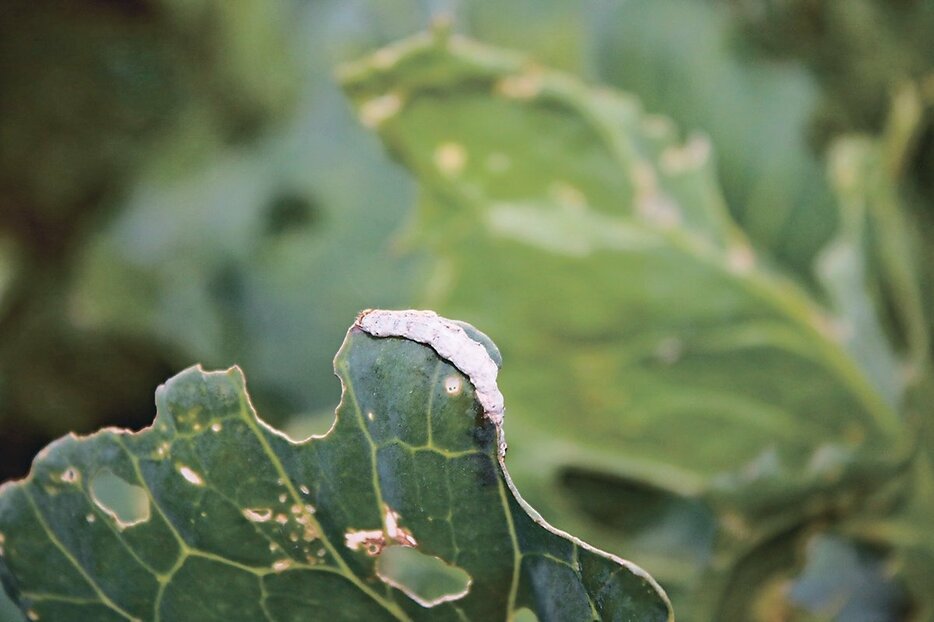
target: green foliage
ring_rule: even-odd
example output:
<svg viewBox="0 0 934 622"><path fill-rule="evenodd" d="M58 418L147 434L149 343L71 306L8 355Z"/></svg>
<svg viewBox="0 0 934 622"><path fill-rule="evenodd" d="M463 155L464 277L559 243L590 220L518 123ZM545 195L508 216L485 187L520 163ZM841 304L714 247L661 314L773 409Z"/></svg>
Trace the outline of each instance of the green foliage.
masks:
<svg viewBox="0 0 934 622"><path fill-rule="evenodd" d="M45 244L59 250L93 212L105 206L102 197L112 198L151 155L199 125L199 142L212 136L241 138L257 131L272 109L280 108L289 89L286 67L269 71L268 60L282 66L285 59L278 37L276 3L245 2L236 9L214 0L149 2L134 0L102 6L91 2L69 3L15 0L3 4L0 31L0 83L5 94L0 113L5 120L0 151L0 187L2 194L1 226L18 232L24 244Z"/></svg>
<svg viewBox="0 0 934 622"><path fill-rule="evenodd" d="M0 487L0 578L31 620L308 620L506 619L517 609L530 608L542 620L626 619L671 620L666 597L642 570L551 529L515 493L502 461L505 451L501 424L479 396L482 385L433 349L406 337L371 337L357 320L334 361L344 392L329 434L296 443L257 419L239 369L208 373L194 367L169 380L156 394L158 413L151 428L138 433L110 429L84 438L69 435L42 451L27 479ZM395 588L411 578L385 568L400 563L397 546L414 547L470 576L468 591L421 603ZM495 347L475 329L437 320L456 335L455 352L477 349L492 370ZM119 511L97 491L116 479L142 493L142 507ZM427 571L415 569L422 584Z"/></svg>
<svg viewBox="0 0 934 622"><path fill-rule="evenodd" d="M930 175L934 167L934 39L930 35L934 27L934 5L929 1L896 2L881 0L831 0L826 2L753 0L730 0L729 4L738 27L753 44L771 58L791 59L808 68L821 88L821 97L811 114L808 133L815 144L825 146L844 133L856 131L877 134L886 130L891 121L890 98L910 85L917 90L919 109L911 143L905 151L900 182L913 195L906 203L926 237L926 265L931 265L934 234L934 176ZM934 275L928 270L925 283L930 297L934 284Z"/></svg>
<svg viewBox="0 0 934 622"><path fill-rule="evenodd" d="M680 128L707 133L716 147L717 174L731 213L758 249L767 254L805 284L813 282L812 263L832 233L836 220L834 201L816 154L809 148L804 131L819 97L817 85L804 67L790 63L778 63L754 54L736 35L726 7L690 0L636 0L617 4L601 12L594 31L595 61L599 78L638 96L646 110L672 117Z"/></svg>
<svg viewBox="0 0 934 622"><path fill-rule="evenodd" d="M734 620L761 617L774 597L790 598L783 586L798 562L798 544L820 526L839 528L897 516L923 530L919 512L904 513L904 500L926 498L913 489L931 481L909 473L919 468L917 393L928 367L918 284L901 218L897 182L876 159L891 145L864 140L842 145L830 176L841 212L837 233L815 252L817 271L804 277L781 269L736 224L721 193L711 143L698 135L682 143L670 120L645 113L633 97L584 86L523 56L489 48L440 30L386 48L342 71L343 82L364 124L377 130L392 153L419 178L421 192L413 240L435 254L435 268L422 302L483 326L496 335L506 360L520 363L501 379L510 397L509 426L512 438L523 440L511 457L517 481L546 515L614 551L625 551L644 562L671 592L682 620ZM891 333L891 314L913 335L902 341ZM909 585L932 571L921 564L904 575ZM875 537L872 542L900 550L898 538ZM929 594L918 589L915 604L924 611ZM865 218L889 223L868 228Z"/></svg>
<svg viewBox="0 0 934 622"><path fill-rule="evenodd" d="M934 602L927 596L934 556L927 525L934 506L929 333L934 325L934 251L931 2L768 0L631 0L614 3L569 3L546 0L218 2L214 0L102 3L13 0L0 7L0 437L0 478L21 473L40 446L71 428L86 433L104 422L135 427L151 421L150 387L195 360L216 368L237 362L250 378L251 397L269 422L322 433L331 421L337 382L328 371L349 315L366 306L409 307L424 282L420 304L441 304L492 329L508 355L536 363L504 375L510 387L510 438L539 442L550 451L526 453L524 441L511 450L524 490L564 526L647 564L681 602L679 618L690 619L698 591L734 606L716 615L763 619L901 621L905 587L914 595L913 617L934 620ZM335 65L418 29L439 17L456 31L526 52L537 60L632 92L647 113L631 113L659 134L647 148L634 120L621 131L674 204L696 206L696 190L673 190L664 155L681 142L673 128L710 137L714 161L693 176L709 187L715 224L693 218L660 235L632 214L631 161L606 165L604 155L569 163L601 140L571 122L590 110L586 88L536 126L517 119L549 107L535 97L507 121L469 85L461 64L444 80L439 62L435 97L450 96L452 129L471 136L458 144L438 109L389 136L400 152L434 149L433 139L465 147L464 174L430 181L429 166L419 170L424 206L397 240L415 184L381 154L332 82ZM860 436L849 423L865 424L869 396L885 402L857 453L842 457L841 481L815 484L795 470L808 453L826 460ZM795 357L760 345L763 320L805 343ZM812 323L767 302L777 283L777 301L796 299L819 319ZM470 169L497 134L507 143L482 174ZM745 278L715 278L734 242L733 267L753 266ZM854 371L852 387L827 374L828 353ZM709 255L677 251L677 238L695 239L703 228ZM898 448L864 479L859 467L890 446ZM672 252L619 248L622 234L627 244L652 239ZM439 153L439 162L458 165L457 147ZM447 194L465 183L480 201ZM577 188L590 204L579 218ZM477 120L458 128L459 120L482 109ZM764 290L735 291L746 281Z"/></svg>
<svg viewBox="0 0 934 622"><path fill-rule="evenodd" d="M209 161L185 166L154 162L139 173L114 217L85 239L70 270L66 299L57 305L68 313L57 322L97 337L109 352L124 344L136 345L123 360L101 360L96 376L107 377L115 368L129 376L135 365L145 368L138 380L111 395L109 407L70 408L76 401L59 389L68 377L62 372L31 378L57 356L46 351L42 360L20 371L20 384L30 386L29 394L48 394L48 404L3 404L9 430L17 421L52 438L71 429L91 431L93 418L140 426L152 416L145 408L149 388L170 373L195 361L218 368L235 360L251 378L251 395L271 423L304 425L316 419L312 413L332 413L337 383L330 372L332 356L345 331L345 318L368 306L399 307L411 297L411 285L421 274L416 256L402 257L390 239L411 199L410 182L373 149L374 139L359 127L331 76L335 59L373 46L379 39L374 6L354 8L354 18L364 25L360 33L343 23L343 3L324 2L288 8L296 14L279 42L300 58L280 66L259 48L254 59L262 59L263 71L288 71L298 96L287 116L250 142L240 141L216 152ZM201 144L195 139L172 145L171 158L188 164L188 152ZM411 15L388 31L406 32L415 27ZM251 73L243 78L251 84L258 78ZM50 332L46 321L35 332Z"/></svg>
<svg viewBox="0 0 934 622"><path fill-rule="evenodd" d="M750 39L773 56L799 58L811 69L822 87L822 103L815 115L814 132L823 142L843 132L880 130L888 114L890 92L904 82L930 79L934 66L934 42L929 35L934 25L934 9L929 2L889 2L882 0L829 1L818 3L801 0L776 2L769 0L729 1L739 24Z"/></svg>
<svg viewBox="0 0 934 622"><path fill-rule="evenodd" d="M0 429L10 441L0 463L4 475L20 467L39 441L72 429L89 429L106 422L133 420L138 408L131 405L170 368L170 356L152 335L123 335L110 326L90 326L72 311L73 274L89 238L121 205L126 192L144 170L158 169L165 176L180 174L223 145L246 143L286 108L293 95L291 63L282 42L281 3L251 1L234 4L219 1L135 0L114 3L13 0L0 6L0 150L0 243L3 247L3 271L13 266L0 302ZM117 369L123 377L89 392L86 387L114 376Z"/></svg>

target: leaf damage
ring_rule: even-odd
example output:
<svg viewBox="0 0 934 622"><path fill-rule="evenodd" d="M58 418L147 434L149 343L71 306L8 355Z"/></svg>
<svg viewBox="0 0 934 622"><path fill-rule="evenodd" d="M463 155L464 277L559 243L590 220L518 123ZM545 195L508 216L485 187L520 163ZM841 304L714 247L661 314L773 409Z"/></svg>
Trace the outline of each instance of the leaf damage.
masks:
<svg viewBox="0 0 934 622"><path fill-rule="evenodd" d="M473 620L508 619L521 608L532 609L544 619L632 618L661 622L671 619L670 605L662 589L641 569L550 528L518 495L504 468L503 401L495 382L500 358L494 345L476 329L424 311L372 311L362 314L350 329L334 363L344 391L329 433L297 443L263 422L252 408L240 369L208 373L196 366L171 379L157 391L157 416L152 426L139 432L109 429L84 438L71 435L52 444L38 456L27 479L0 487L0 577L20 608L46 620L211 621L326 618L382 620L427 620L439 615ZM145 494L150 512L145 520L120 527L123 516L104 511L94 498L86 475L104 470Z"/></svg>

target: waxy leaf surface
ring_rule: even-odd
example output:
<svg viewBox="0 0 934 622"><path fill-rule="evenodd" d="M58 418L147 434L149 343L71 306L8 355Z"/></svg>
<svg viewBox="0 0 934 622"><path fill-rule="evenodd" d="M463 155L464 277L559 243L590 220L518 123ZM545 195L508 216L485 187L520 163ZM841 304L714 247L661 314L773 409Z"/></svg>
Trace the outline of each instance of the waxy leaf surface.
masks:
<svg viewBox="0 0 934 622"><path fill-rule="evenodd" d="M54 621L150 620L167 622L225 620L505 620L525 607L544 620L669 620L667 598L644 571L547 527L516 495L503 467L502 426L481 407L470 379L430 346L399 336L374 337L355 322L334 362L345 392L329 434L297 443L261 422L251 407L241 371L207 372L191 367L159 388L154 426L137 433L108 429L86 438L65 437L39 455L28 478L0 488L0 577L30 619ZM420 603L381 578L378 562L382 551L412 548L470 575L467 592ZM143 494L143 508L133 520L102 503L92 482L103 474L121 479ZM478 332L422 312L456 334L458 346L495 354L495 347Z"/></svg>

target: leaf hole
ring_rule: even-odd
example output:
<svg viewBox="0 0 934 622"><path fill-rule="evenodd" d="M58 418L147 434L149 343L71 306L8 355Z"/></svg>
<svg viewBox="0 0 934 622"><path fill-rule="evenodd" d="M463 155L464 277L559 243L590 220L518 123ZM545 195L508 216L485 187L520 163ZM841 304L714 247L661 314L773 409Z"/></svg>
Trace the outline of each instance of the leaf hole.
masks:
<svg viewBox="0 0 934 622"><path fill-rule="evenodd" d="M280 429L293 443L301 443L312 437L320 437L326 435L336 422L335 413L335 408L321 410L313 413L296 415L287 420Z"/></svg>
<svg viewBox="0 0 934 622"><path fill-rule="evenodd" d="M384 549L377 559L376 567L377 575L387 584L402 591L416 602L426 608L433 607L442 603L457 600L467 595L472 579L469 573L459 567L451 565L437 557L425 554L412 547L400 546L391 546Z"/></svg>
<svg viewBox="0 0 934 622"><path fill-rule="evenodd" d="M104 469L96 474L92 479L90 487L91 496L95 504L105 513L115 520L119 529L130 527L146 522L150 517L150 503L149 498L142 487L133 485L116 475L109 469Z"/></svg>

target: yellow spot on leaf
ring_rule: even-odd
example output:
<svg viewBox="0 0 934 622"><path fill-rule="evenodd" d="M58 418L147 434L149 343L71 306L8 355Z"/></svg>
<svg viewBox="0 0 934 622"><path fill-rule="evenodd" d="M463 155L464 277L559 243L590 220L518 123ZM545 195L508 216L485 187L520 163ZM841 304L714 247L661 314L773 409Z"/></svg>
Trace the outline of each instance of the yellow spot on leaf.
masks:
<svg viewBox="0 0 934 622"><path fill-rule="evenodd" d="M463 146L454 142L445 142L438 146L434 153L434 162L439 171L446 176L451 177L458 175L463 171L467 161L467 155Z"/></svg>
<svg viewBox="0 0 934 622"><path fill-rule="evenodd" d="M361 121L366 127L373 129L378 127L401 110L403 103L402 97L396 93L389 93L369 100L361 105L359 113Z"/></svg>
<svg viewBox="0 0 934 622"><path fill-rule="evenodd" d="M495 89L497 93L505 97L513 99L526 100L536 97L541 91L542 84L540 74L536 72L529 72L510 76L504 78L498 82Z"/></svg>

